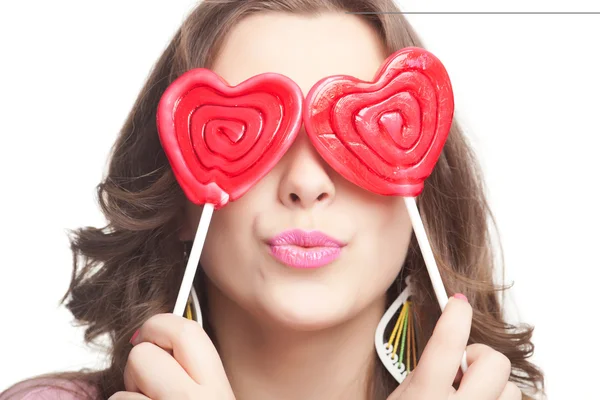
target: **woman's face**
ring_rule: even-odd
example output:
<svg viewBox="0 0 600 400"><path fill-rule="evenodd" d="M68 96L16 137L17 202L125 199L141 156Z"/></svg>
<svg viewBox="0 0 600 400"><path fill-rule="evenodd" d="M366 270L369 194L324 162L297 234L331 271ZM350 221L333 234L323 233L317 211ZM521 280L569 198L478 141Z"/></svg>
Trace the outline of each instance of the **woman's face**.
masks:
<svg viewBox="0 0 600 400"><path fill-rule="evenodd" d="M320 157L302 129L294 143L274 169L241 198L214 213L201 258L201 264L209 281L219 295L230 300L255 318L302 330L321 329L347 321L383 299L386 291L398 274L405 258L412 230L402 199L375 195L352 184L330 168ZM374 30L358 17L341 13L307 17L275 13L264 13L246 18L230 31L212 69L230 84L235 85L255 75L266 72L276 72L288 76L298 84L305 95L318 80L330 75L345 74L370 81L386 57L381 42ZM318 231L341 243L340 247L323 247L331 244L317 243L311 248L303 248L298 235L285 235L274 244L269 241L281 233L293 229L311 232ZM188 202L186 222L180 236L184 240L192 240L201 215L201 207Z"/></svg>

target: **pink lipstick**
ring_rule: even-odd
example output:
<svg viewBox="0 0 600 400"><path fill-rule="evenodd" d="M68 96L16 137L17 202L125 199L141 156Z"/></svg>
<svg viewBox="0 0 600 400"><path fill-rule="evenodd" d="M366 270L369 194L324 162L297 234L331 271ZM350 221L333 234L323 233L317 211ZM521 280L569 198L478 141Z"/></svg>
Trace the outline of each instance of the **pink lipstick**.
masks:
<svg viewBox="0 0 600 400"><path fill-rule="evenodd" d="M336 260L340 255L342 248L345 244L318 231L306 231L295 229L282 232L268 241L270 247L271 253L277 260L289 266L296 268L316 268L324 266Z"/></svg>

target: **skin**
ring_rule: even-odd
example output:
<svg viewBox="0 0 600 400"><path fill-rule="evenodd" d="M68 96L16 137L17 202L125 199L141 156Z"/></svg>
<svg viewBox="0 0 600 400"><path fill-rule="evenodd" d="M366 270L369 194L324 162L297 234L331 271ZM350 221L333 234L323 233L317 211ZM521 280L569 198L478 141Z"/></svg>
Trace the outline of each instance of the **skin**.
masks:
<svg viewBox="0 0 600 400"><path fill-rule="evenodd" d="M365 399L365 384L375 358L373 339L375 328L385 309L385 292L397 277L405 259L412 230L402 199L375 195L354 186L332 170L319 156L302 130L290 149L272 171L240 199L215 212L203 250L201 263L208 279L206 288L211 320L219 346L219 353L197 323L169 314L155 315L143 325L134 341L125 372L126 392L117 393L111 399L186 399L242 399ZM369 81L386 57L378 35L358 17L339 13L308 17L296 15L262 13L243 20L230 32L212 69L233 86L262 72L277 72L292 78L305 94L322 77L339 74L348 74ZM448 399L509 400L521 398L520 392L508 379L511 364L506 357L484 345L471 345L467 349L469 367L457 393L452 387L469 334L472 311L467 301L451 299L442 316L417 368L389 399ZM300 270L285 266L270 255L265 240L289 228L316 229L347 243L339 259L323 268ZM202 208L189 203L186 220L179 235L182 240L193 240Z"/></svg>

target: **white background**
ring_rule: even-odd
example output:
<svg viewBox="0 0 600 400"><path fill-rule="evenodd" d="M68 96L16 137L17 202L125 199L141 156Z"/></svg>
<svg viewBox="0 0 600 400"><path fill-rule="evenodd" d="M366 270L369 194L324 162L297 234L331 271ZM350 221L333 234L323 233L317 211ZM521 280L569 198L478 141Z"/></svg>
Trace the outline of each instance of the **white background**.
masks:
<svg viewBox="0 0 600 400"><path fill-rule="evenodd" d="M456 116L475 145L485 171L492 208L497 218L505 251L508 278L516 283L510 292L518 308L509 308L511 318L535 324L535 361L546 371L549 399L595 398L598 349L594 292L599 269L598 250L600 215L597 204L600 98L600 15L407 15L427 47L443 61L452 78L456 101ZM1 197L0 342L0 391L16 381L38 373L98 366L102 356L82 345L82 329L72 327L69 312L57 306L70 281L71 258L65 229L87 225L102 226L104 222L95 202L95 185L101 180L109 150L149 70L194 2L190 0L148 1L38 1L0 3L0 92L2 193ZM549 2L505 0L501 2L401 0L403 11L600 11L598 1Z"/></svg>

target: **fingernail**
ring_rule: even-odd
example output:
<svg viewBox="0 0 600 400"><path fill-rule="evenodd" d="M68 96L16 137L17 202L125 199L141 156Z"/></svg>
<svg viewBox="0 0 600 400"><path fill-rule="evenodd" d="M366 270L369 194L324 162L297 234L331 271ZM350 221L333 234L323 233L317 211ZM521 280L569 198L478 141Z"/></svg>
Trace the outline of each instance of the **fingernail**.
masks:
<svg viewBox="0 0 600 400"><path fill-rule="evenodd" d="M133 345L135 340L138 336L140 332L139 328L138 331L137 329L131 338L129 342Z"/></svg>
<svg viewBox="0 0 600 400"><path fill-rule="evenodd" d="M459 293L457 293L453 295L453 297L464 301L468 302L468 301L467 297L463 294Z"/></svg>

